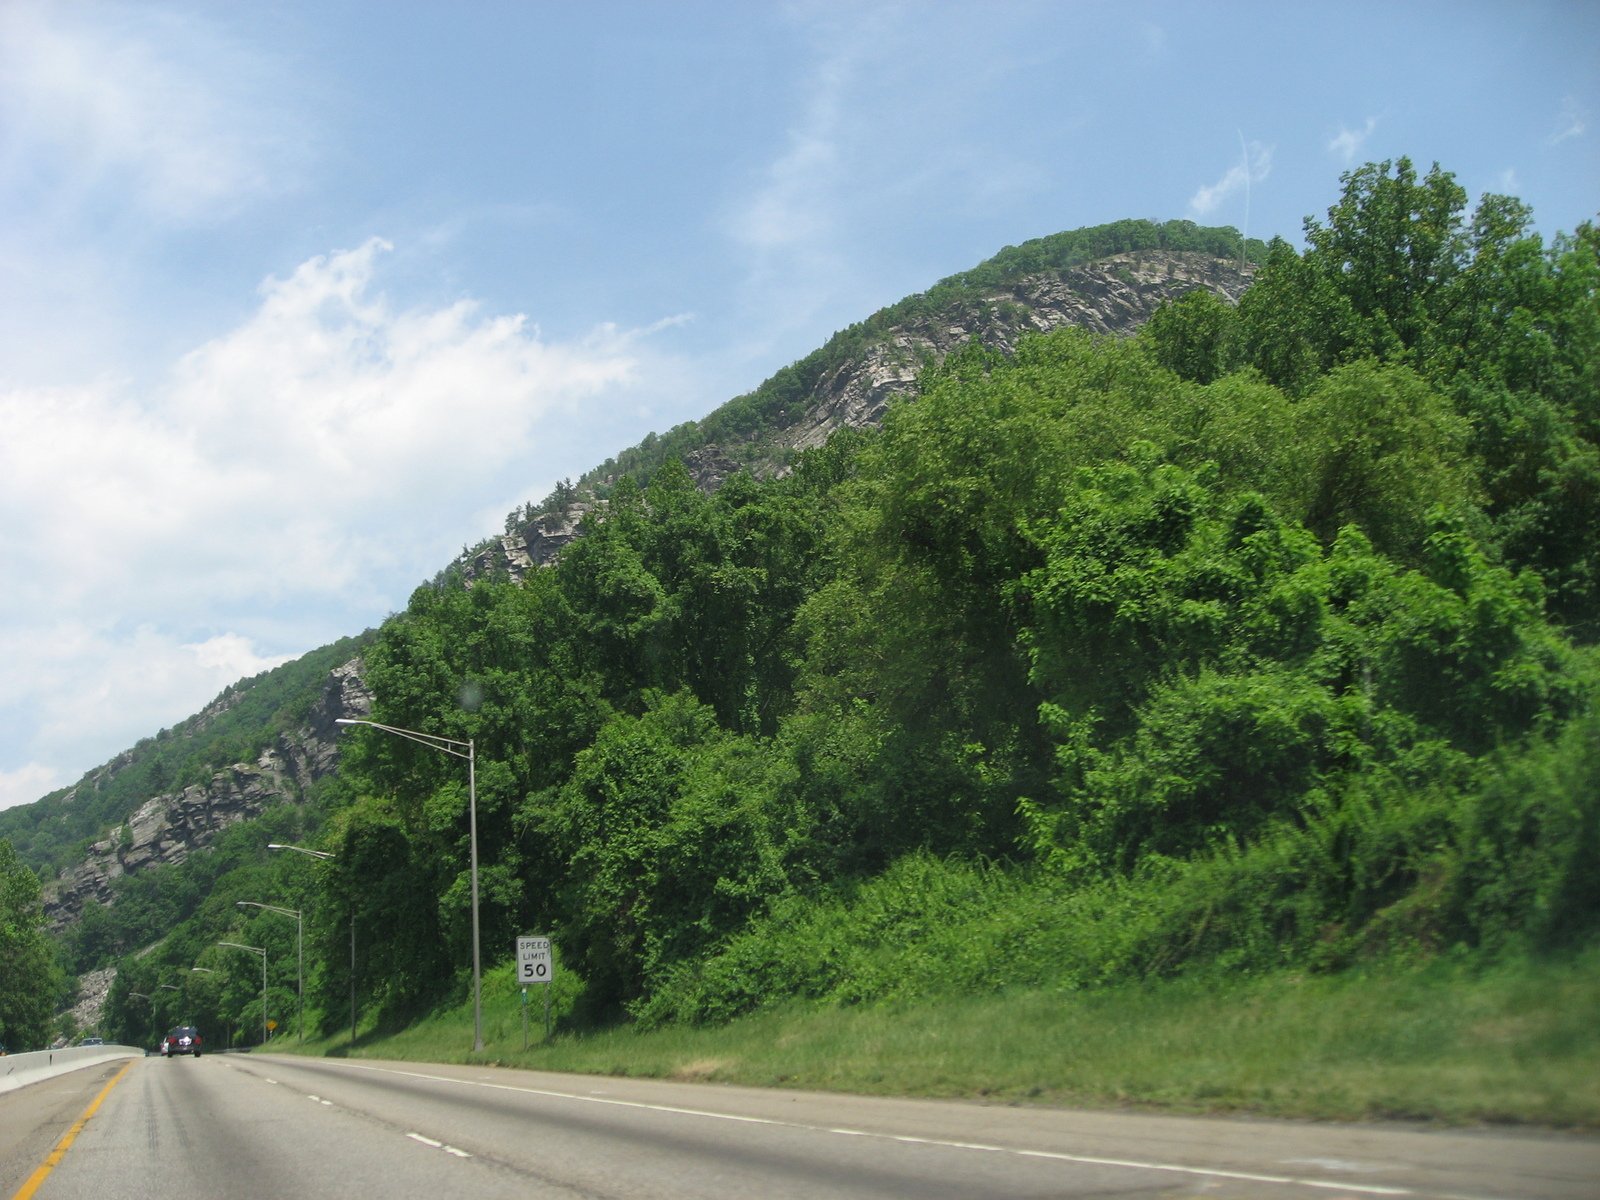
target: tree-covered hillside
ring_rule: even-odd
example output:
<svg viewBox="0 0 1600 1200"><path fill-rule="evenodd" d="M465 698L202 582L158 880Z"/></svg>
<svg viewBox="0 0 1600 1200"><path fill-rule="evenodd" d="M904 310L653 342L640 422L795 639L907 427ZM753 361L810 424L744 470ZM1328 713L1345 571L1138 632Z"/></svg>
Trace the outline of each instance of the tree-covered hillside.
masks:
<svg viewBox="0 0 1600 1200"><path fill-rule="evenodd" d="M838 332L821 347L773 375L754 390L726 402L704 418L652 436L582 475L578 487L605 496L616 479L627 477L644 486L664 463L716 444L758 475L786 463L786 455L774 461L773 437L803 413L821 381L874 346L921 320L951 321L986 303L990 294L1028 278L1048 274L1062 274L1093 261L1141 251L1190 252L1253 263L1264 261L1267 247L1257 239L1246 240L1230 227L1201 227L1189 221L1126 220L1049 235L1006 248L974 268L945 278L924 292L909 296Z"/></svg>
<svg viewBox="0 0 1600 1200"><path fill-rule="evenodd" d="M877 432L839 435L779 480L739 476L708 497L673 460L613 489L604 519L528 580L421 587L365 655L378 722L474 741L483 947L490 962L508 957L518 933L552 932L563 967L583 984L576 1019L710 1020L799 996L858 1001L952 986L1085 985L1212 964L1333 970L1385 953L1553 951L1592 942L1600 926L1595 643L1600 615L1600 233L1589 223L1546 246L1515 199L1486 196L1471 213L1452 176L1399 161L1350 172L1325 221L1308 221L1305 252L1278 241L1237 309L1197 292L1124 342L1061 330L1004 357L977 346L944 362ZM187 973L221 966L218 939L271 947L276 987L286 986L292 921L237 909L237 899L289 904L306 912L311 1004L327 1028L342 1025L353 989L367 1021L402 1022L461 992L470 958L469 782L462 762L374 730L356 730L311 836L330 860L265 854L268 831L242 828L159 947L124 966L109 1012L131 1034L150 1016L130 995L168 971L184 978L191 1010L234 1022L250 1009L249 988Z"/></svg>
<svg viewBox="0 0 1600 1200"><path fill-rule="evenodd" d="M1202 955L1334 967L1395 945L1559 944L1595 933L1594 655L1599 237L1589 224L1545 247L1515 200L1487 196L1470 217L1450 175L1400 162L1355 171L1303 254L1280 242L1237 311L1201 294L1168 309L1140 339L1116 344L1061 331L1004 360L976 348L947 362L878 434L837 439L778 482L739 479L709 498L669 463L642 489L619 486L606 519L528 583L421 589L368 656L378 720L476 740L484 944L503 955L519 931L550 929L592 1012L723 1014L795 991L780 957L752 952L912 856L997 864L1058 902L1148 889L1171 909L1088 975L1171 968ZM356 911L364 945L393 969L360 982L385 1013L399 1020L439 999L468 957L467 782L455 761L374 733L353 741L342 776L356 801L330 823L329 914ZM333 918L321 932L321 1003L337 1015L344 927ZM408 916L383 922L371 898L382 892Z"/></svg>

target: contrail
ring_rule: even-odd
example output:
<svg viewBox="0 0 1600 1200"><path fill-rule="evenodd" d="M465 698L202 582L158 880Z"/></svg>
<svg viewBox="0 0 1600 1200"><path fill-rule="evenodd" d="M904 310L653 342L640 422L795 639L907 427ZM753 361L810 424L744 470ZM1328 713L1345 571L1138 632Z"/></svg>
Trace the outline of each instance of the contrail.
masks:
<svg viewBox="0 0 1600 1200"><path fill-rule="evenodd" d="M1250 196L1251 174L1246 143L1241 130L1236 127L1241 146L1241 150L1246 196L1246 200L1241 244L1240 271L1243 272L1248 236L1248 228L1250 208Z"/></svg>

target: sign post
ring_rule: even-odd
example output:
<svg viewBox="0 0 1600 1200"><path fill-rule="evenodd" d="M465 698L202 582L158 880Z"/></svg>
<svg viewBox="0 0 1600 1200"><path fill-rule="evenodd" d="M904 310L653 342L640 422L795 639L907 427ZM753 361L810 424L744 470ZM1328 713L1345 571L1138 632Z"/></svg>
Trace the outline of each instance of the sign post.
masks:
<svg viewBox="0 0 1600 1200"><path fill-rule="evenodd" d="M524 1048L527 1042L526 1025L526 989L529 984L537 983L545 985L545 1036L547 1041L550 1033L550 1010L549 985L553 977L553 962L550 937L519 936L517 940L518 982L523 987Z"/></svg>

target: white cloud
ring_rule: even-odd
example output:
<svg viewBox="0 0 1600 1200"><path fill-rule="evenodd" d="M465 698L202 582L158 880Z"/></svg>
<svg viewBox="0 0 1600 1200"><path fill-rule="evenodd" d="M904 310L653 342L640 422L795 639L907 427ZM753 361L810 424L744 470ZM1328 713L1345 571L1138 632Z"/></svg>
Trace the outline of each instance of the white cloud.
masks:
<svg viewBox="0 0 1600 1200"><path fill-rule="evenodd" d="M636 377L634 336L605 326L571 346L546 343L522 316L485 316L468 300L429 310L398 311L368 287L385 244L375 239L359 248L306 262L287 279L268 281L260 310L243 326L189 354L178 366L168 404L190 455L189 503L230 513L251 536L255 556L265 549L276 567L338 589L350 585L375 556L387 555L387 540L372 529L364 544L350 545L344 532L353 527L436 528L482 492L483 483L525 452L541 424L573 413L577 405ZM224 555L238 530L221 531Z"/></svg>
<svg viewBox="0 0 1600 1200"><path fill-rule="evenodd" d="M35 763L30 763L11 771L0 770L0 810L35 801L62 785L59 775L53 768Z"/></svg>
<svg viewBox="0 0 1600 1200"><path fill-rule="evenodd" d="M251 641L237 634L230 633L213 637L201 642L186 644L180 648L191 653L196 664L204 670L217 672L228 681L251 677L291 661L295 655L260 656Z"/></svg>
<svg viewBox="0 0 1600 1200"><path fill-rule="evenodd" d="M1272 148L1257 142L1250 142L1244 152L1243 161L1232 166L1216 183L1200 187L1188 202L1192 215L1203 217L1215 211L1226 198L1241 190L1247 194L1251 184L1264 181L1271 171Z"/></svg>
<svg viewBox="0 0 1600 1200"><path fill-rule="evenodd" d="M32 625L9 631L4 649L11 670L0 696L0 711L27 721L34 762L10 772L0 785L21 791L33 787L32 795L17 794L12 803L32 801L54 788L74 784L83 770L189 716L233 682L284 662L291 656L261 656L247 638L228 633L199 643L183 644L173 635L148 624L128 631L111 622L74 616L53 620L43 616ZM81 758L84 745L100 745L100 752L88 759ZM70 769L48 764L73 763Z"/></svg>
<svg viewBox="0 0 1600 1200"><path fill-rule="evenodd" d="M1554 145L1583 136L1586 131L1588 116L1587 112L1574 96L1565 98L1554 129L1547 139L1548 144Z"/></svg>
<svg viewBox="0 0 1600 1200"><path fill-rule="evenodd" d="M1347 164L1353 163L1376 128L1378 119L1369 116L1361 130L1352 130L1341 125L1339 133L1329 140L1326 148Z"/></svg>
<svg viewBox="0 0 1600 1200"><path fill-rule="evenodd" d="M75 772L192 713L229 683L376 620L450 559L487 495L506 495L552 470L532 465L547 434L643 378L672 377L675 369L647 340L679 319L636 332L605 325L570 343L547 342L521 315L488 315L467 299L437 307L398 308L378 284L387 244L375 238L355 249L315 258L262 286L259 307L235 328L187 353L154 387L114 379L54 390L0 387L0 510L0 641L0 714L11 762L73 763ZM48 776L12 768L14 787Z"/></svg>

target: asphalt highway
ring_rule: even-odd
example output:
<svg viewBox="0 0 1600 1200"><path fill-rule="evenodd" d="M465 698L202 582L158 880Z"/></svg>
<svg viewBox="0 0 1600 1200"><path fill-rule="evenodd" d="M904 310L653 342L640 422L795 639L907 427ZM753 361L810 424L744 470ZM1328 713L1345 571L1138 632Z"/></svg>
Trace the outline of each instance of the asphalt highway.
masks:
<svg viewBox="0 0 1600 1200"><path fill-rule="evenodd" d="M0 1096L0 1197L100 1200L374 1196L436 1200L457 1196L657 1200L1102 1197L1446 1197L1470 1200L1588 1200L1600 1194L1600 1139L1575 1134L1439 1130L1175 1117L879 1098L435 1065L214 1054L198 1060L150 1058L86 1069Z"/></svg>

